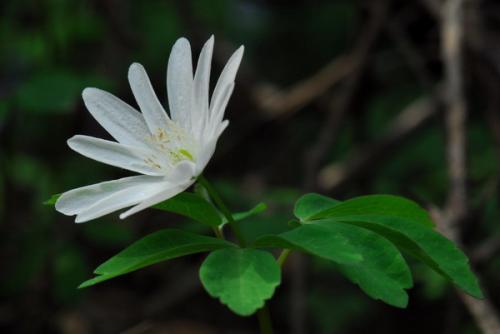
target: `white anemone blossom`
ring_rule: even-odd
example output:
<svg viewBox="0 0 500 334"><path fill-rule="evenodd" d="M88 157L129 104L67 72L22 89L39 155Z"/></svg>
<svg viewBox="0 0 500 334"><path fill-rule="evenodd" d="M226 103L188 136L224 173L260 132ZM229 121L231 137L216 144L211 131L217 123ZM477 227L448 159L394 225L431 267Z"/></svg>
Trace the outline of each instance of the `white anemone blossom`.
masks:
<svg viewBox="0 0 500 334"><path fill-rule="evenodd" d="M154 92L152 86L143 66L135 62L129 67L128 78L134 96L142 113L114 96L96 88L86 88L81 95L88 110L101 126L106 129L116 142L83 135L76 135L68 140L69 147L80 154L100 162L142 174L87 186L71 190L62 194L56 203L56 209L66 215L76 215L75 222L80 223L85 222L124 208L133 207L119 215L122 219L174 196L190 187L203 170L214 153L217 140L228 124L228 120L223 120L224 112L234 87L235 78L244 50L243 45L230 57L219 78L209 102L209 90L210 72L214 41L213 35L202 48L194 76L190 44L185 38L178 39L172 49L168 63L167 74L167 90L170 115L166 113Z"/></svg>

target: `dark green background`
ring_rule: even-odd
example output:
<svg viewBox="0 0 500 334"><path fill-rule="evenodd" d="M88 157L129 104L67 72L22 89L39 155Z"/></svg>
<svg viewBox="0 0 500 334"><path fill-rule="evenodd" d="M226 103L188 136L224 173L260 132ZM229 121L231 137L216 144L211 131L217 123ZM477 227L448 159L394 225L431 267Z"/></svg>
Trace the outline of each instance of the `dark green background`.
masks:
<svg viewBox="0 0 500 334"><path fill-rule="evenodd" d="M80 226L43 203L51 194L131 174L90 160L71 151L64 142L76 133L109 138L84 108L80 92L88 86L102 87L135 106L126 78L128 66L137 61L146 67L161 101L166 105L165 72L170 49L177 38L184 36L190 40L196 57L208 36L215 34L215 55L212 79L216 78L232 51L242 44L246 47L243 64L225 117L232 122L220 140L218 149L205 174L222 192L234 210L245 209L264 199L269 205L268 212L242 225L248 237L268 231L284 229L291 216L291 205L304 191L308 152L317 141L326 120L331 98L341 98L349 88L349 77L294 113L273 117L255 100L255 91L264 86L287 88L309 77L338 56L351 54L370 22L371 8L381 1L235 1L223 0L169 1L68 0L4 1L0 3L0 248L1 268L0 303L0 332L5 333L115 333L128 330L132 333L255 333L255 318L239 318L203 292L196 276L202 255L157 265L86 290L76 290L76 286L90 276L94 267L139 237L163 227L179 226L203 232L203 227L157 210L148 210L121 222L116 213ZM303 304L307 313L306 333L475 333L479 331L451 287L426 267L413 265L417 285L410 292L410 306L403 311L372 300L342 277L327 263L314 259L303 264L301 273L294 270L294 260L285 266L283 284L270 304L278 333L289 333L294 325L293 304ZM335 139L320 166L344 160L383 137L391 120L414 100L430 95L443 79L438 24L420 0L393 1L376 41L370 51L344 115L333 133ZM494 302L500 297L498 248L500 213L498 185L500 58L467 50L465 72L469 114L467 124L469 202L471 211L463 225L465 252L476 256L474 264ZM370 193L389 193L407 196L428 207L443 204L448 190L443 119L439 112L421 128L371 159L368 167L341 188L322 192L339 199ZM479 18L488 39L480 42L494 55L499 46L500 7L494 0L481 2ZM477 254L489 241L494 247L486 257ZM299 296L291 292L303 278Z"/></svg>

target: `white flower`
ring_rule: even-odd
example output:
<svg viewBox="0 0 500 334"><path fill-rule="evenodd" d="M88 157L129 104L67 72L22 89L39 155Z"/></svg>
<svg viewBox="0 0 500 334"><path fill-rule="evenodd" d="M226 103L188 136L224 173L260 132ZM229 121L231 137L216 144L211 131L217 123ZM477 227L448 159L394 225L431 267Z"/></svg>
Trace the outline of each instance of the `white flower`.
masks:
<svg viewBox="0 0 500 334"><path fill-rule="evenodd" d="M234 81L244 50L242 46L233 54L221 73L209 102L209 79L214 40L212 36L205 44L200 54L194 78L190 45L185 38L178 39L172 49L167 68L167 88L170 117L165 111L154 92L148 77L142 65L135 63L130 66L128 76L131 88L142 113L107 92L94 88L86 88L82 94L86 107L92 115L110 134L117 142L81 135L76 135L68 140L68 145L77 152L94 160L142 174L74 189L62 194L56 203L56 210L67 215L76 215L75 221L79 223L88 221L127 207L134 206L120 215L122 219L146 208L168 199L185 190L194 183L196 178L203 170L214 153L218 138L227 126L229 121L223 119L225 109L234 87Z"/></svg>

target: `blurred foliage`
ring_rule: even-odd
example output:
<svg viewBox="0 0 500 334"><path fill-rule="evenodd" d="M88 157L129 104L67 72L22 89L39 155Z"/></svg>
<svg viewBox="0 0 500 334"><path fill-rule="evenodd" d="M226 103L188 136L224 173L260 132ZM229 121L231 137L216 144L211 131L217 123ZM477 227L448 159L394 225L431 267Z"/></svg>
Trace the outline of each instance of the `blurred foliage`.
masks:
<svg viewBox="0 0 500 334"><path fill-rule="evenodd" d="M214 0L172 1L22 0L1 2L0 40L0 247L2 266L0 331L7 333L64 332L60 315L78 311L95 333L119 332L140 321L138 308L152 301L151 291L163 291L167 281L172 291L184 282L183 267L201 259L195 257L170 268L153 267L147 276L130 276L93 290L78 291L74 288L90 275L93 267L146 233L162 228L180 225L196 232L209 231L205 227L156 210L149 210L122 222L113 214L84 225L73 224L70 219L41 204L52 195L71 188L129 175L125 172L89 160L70 151L64 142L75 133L108 137L85 110L80 95L85 86L93 86L108 90L128 102L134 102L126 81L127 66L134 61L142 62L148 70L161 102L166 102L165 74L168 55L173 42L180 36L190 37L195 55L209 34L215 34L217 52L244 43L246 48L244 63L258 80L266 80L284 87L309 76L335 57L351 50L366 23L365 2L345 0L331 1L244 1ZM246 210L262 200L270 207L262 214L243 221L240 226L249 239L286 229L291 216L291 205L302 193L305 152L313 145L324 122L323 101L309 105L291 117L276 121L262 122L263 117L250 102L249 82L241 78L227 112L231 125L221 139L217 154L206 171L235 211ZM413 266L417 286L409 310L395 310L371 301L324 263L314 261L307 269L307 301L312 329L318 333L406 332L413 327L415 332L442 332L451 315L450 289L438 276L424 267ZM328 153L326 163L344 161L353 149L381 138L389 123L403 108L426 92L394 41L385 35L370 61L355 102L342 123L335 144ZM444 148L444 133L441 116L437 116L366 173L349 184L344 192L330 194L340 199L367 193L389 193L409 196L426 205L444 203L448 185ZM474 211L465 241L466 246L472 248L486 238L500 234L500 195L498 189L498 148L481 109L485 101L471 99L468 129L470 204ZM428 63L432 79L439 77L441 69L436 64L436 34L417 1L395 5L394 11L405 15L411 40ZM226 310L210 304L208 297L198 293L196 303L189 294L178 306L180 311L160 312L159 317L169 321L191 318L218 328L226 321ZM498 282L500 258L494 257L479 268L494 300L500 297ZM457 333L477 333L470 317L458 315ZM276 301L284 332L288 332L288 304ZM281 294L290 292L286 271ZM223 63L218 59L213 66L217 76ZM212 319L217 311L222 314L219 323ZM116 308L123 312L123 318L116 317Z"/></svg>

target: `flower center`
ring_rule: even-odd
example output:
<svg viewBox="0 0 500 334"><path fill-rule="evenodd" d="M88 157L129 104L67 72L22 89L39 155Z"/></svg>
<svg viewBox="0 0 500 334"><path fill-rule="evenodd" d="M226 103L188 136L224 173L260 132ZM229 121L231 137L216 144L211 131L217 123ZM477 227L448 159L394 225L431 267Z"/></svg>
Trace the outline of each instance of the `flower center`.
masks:
<svg viewBox="0 0 500 334"><path fill-rule="evenodd" d="M194 159L190 152L184 149L180 149L179 152L180 153L186 157L190 160L194 162Z"/></svg>
<svg viewBox="0 0 500 334"><path fill-rule="evenodd" d="M178 163L185 160L196 162L196 159L198 151L198 145L194 139L186 130L179 126L174 121L169 121L166 129L162 128L158 128L154 134L147 137L147 141L151 143L156 150L157 154L153 154L147 157L145 161L148 165L156 169L165 170L169 170Z"/></svg>

